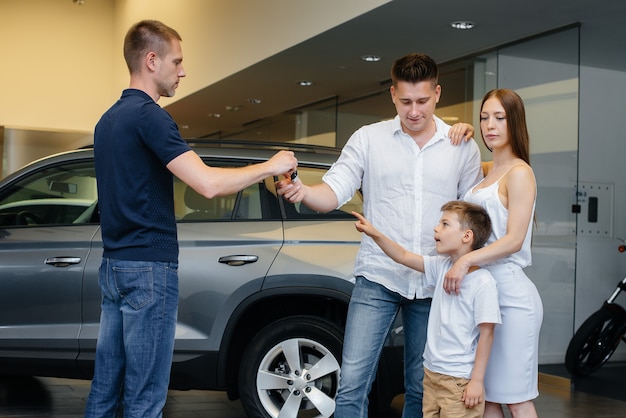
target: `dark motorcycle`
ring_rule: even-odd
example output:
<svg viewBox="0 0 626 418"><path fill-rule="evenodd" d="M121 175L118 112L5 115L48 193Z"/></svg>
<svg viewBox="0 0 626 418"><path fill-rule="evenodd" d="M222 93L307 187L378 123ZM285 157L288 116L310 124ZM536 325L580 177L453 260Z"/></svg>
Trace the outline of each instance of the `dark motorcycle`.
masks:
<svg viewBox="0 0 626 418"><path fill-rule="evenodd" d="M626 290L626 277L617 284L617 288L603 304L601 308L595 312L583 322L572 338L567 349L565 359L565 365L567 369L573 376L580 377L587 376L599 369L609 360L619 345L620 341L626 341L626 310L618 304L614 303L621 291ZM620 253L626 251L626 245L620 245L619 249Z"/></svg>

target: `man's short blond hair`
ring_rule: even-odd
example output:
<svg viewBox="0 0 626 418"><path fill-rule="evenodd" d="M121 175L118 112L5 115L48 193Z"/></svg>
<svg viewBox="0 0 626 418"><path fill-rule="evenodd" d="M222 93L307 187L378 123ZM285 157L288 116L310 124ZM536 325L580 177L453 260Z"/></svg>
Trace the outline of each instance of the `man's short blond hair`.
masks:
<svg viewBox="0 0 626 418"><path fill-rule="evenodd" d="M126 63L131 74L137 72L141 67L141 62L143 58L148 52L152 51L161 57L168 52L171 41L175 40L182 41L182 39L176 30L156 20L143 20L133 25L128 31L124 40L124 48L123 52Z"/></svg>

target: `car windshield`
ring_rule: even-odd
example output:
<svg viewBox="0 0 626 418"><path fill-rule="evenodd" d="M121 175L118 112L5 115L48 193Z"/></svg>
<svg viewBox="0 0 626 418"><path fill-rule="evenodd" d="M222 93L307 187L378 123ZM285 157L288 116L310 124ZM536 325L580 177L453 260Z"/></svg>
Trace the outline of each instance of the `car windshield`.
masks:
<svg viewBox="0 0 626 418"><path fill-rule="evenodd" d="M0 197L0 226L54 225L91 222L97 198L95 171L92 163L82 162L49 167L30 176L25 177L8 188Z"/></svg>

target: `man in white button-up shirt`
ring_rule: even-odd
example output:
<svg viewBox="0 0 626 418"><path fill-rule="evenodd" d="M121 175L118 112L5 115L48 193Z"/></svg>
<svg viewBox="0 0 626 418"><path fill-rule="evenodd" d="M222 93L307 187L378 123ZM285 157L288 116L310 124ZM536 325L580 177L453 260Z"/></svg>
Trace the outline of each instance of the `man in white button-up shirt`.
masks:
<svg viewBox="0 0 626 418"><path fill-rule="evenodd" d="M410 251L424 255L435 254L433 231L439 220L441 206L448 201L459 199L472 186L482 178L479 150L474 140L460 141L461 136L469 137L474 133L470 125L460 124L452 128L433 114L441 94L437 65L430 57L422 54L410 54L397 60L391 70L392 86L389 90L398 115L394 119L363 126L351 136L337 161L323 178L323 183L311 186L285 180L277 183L279 193L290 202L301 201L310 208L322 212L333 210L348 202L357 190L361 188L364 199L364 215L386 235ZM368 237L364 235L355 264L356 281L349 307L342 358L341 379L336 401L335 418L367 418L367 398L376 374L378 361L387 335L398 312L401 308L405 338L405 400L403 417L422 417L423 354L432 291L423 287L422 274L394 262Z"/></svg>

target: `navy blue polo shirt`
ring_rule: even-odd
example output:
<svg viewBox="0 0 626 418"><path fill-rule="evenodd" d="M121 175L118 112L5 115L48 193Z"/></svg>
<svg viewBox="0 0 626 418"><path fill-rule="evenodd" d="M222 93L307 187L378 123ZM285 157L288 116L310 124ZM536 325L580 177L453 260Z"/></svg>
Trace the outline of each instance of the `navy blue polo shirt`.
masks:
<svg viewBox="0 0 626 418"><path fill-rule="evenodd" d="M176 124L167 111L163 109L145 92L134 89L123 90L121 98L102 116L95 128L94 139L95 165L98 188L98 197L104 252L103 257L127 260L144 261L177 262L179 258L173 195L173 176L166 166L171 160L192 149L181 137Z"/></svg>

